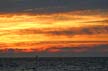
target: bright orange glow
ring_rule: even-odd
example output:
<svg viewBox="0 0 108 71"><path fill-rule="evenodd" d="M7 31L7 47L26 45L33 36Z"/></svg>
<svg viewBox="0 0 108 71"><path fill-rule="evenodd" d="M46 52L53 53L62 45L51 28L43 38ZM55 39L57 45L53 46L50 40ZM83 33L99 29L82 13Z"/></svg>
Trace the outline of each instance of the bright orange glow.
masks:
<svg viewBox="0 0 108 71"><path fill-rule="evenodd" d="M57 42L65 41L63 42L74 41L78 41L76 42L83 41L108 41L108 30L104 27L108 27L108 13L104 12L106 13L99 12L98 10L96 11L83 11L67 12L63 13L45 14L23 14L25 13L19 14L0 14L0 49L10 48L15 49L27 49L28 52L32 50L28 50L29 49L36 49L39 51L41 51L51 47L66 46L73 46L73 44L67 43L54 43ZM55 50L50 50L53 52L60 51L57 49L53 49ZM74 45L79 46L80 46L79 43ZM102 27L104 28L99 28L98 26ZM46 42L45 44L40 42ZM54 42L52 43L46 43L48 42ZM42 44L37 44L37 43L41 43ZM16 44L19 43L21 44ZM98 28L100 29L97 29ZM86 29L88 30L85 30Z"/></svg>

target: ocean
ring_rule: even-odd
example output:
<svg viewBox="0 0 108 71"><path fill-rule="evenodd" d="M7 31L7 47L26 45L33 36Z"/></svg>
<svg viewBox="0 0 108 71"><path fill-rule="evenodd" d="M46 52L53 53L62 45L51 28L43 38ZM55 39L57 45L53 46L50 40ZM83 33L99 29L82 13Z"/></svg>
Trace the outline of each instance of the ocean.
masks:
<svg viewBox="0 0 108 71"><path fill-rule="evenodd" d="M15 58L5 58L7 57L3 58L1 56L0 61L0 71L108 71L108 57L25 57L23 58L24 57L18 58L19 57Z"/></svg>

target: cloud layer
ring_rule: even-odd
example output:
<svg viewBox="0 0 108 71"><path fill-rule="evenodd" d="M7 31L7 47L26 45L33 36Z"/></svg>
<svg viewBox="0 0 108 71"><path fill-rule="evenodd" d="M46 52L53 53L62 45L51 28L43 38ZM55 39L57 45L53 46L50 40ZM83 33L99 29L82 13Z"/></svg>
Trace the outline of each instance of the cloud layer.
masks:
<svg viewBox="0 0 108 71"><path fill-rule="evenodd" d="M59 13L42 14L20 13L14 13L8 14L10 13L4 14L0 14L0 48L1 52L40 52L44 53L49 52L68 52L77 53L84 52L91 53L96 51L97 52L101 52L100 50L102 49L102 53L105 49L107 53L108 35L108 12L106 11L101 10L97 9L99 10L80 10L67 12Z"/></svg>
<svg viewBox="0 0 108 71"><path fill-rule="evenodd" d="M76 10L82 10L97 9L107 9L108 5L108 3L107 5L108 1L106 0L43 0L45 1L41 0L0 0L0 12L20 12L25 11L23 12L27 11L25 12L40 13L49 13L60 12L64 12Z"/></svg>

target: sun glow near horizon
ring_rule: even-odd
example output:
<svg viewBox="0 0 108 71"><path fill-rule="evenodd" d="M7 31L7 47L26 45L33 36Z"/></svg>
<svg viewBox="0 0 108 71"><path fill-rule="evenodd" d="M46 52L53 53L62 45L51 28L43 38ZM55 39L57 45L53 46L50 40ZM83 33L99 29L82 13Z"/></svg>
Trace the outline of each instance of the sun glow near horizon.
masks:
<svg viewBox="0 0 108 71"><path fill-rule="evenodd" d="M68 12L62 13L46 14L41 14L43 15L38 14L34 15L26 14L20 14L20 15L16 13L17 14L0 14L0 43L3 44L2 46L6 46L8 48L14 48L19 47L20 49L19 45L14 45L14 44L22 42L38 42L45 41L43 42L52 41L107 41L108 39L108 29L104 28L107 27L108 27L108 15L107 13L105 14L102 13L97 11L83 11L85 12L81 11L75 12ZM26 44L26 47L24 44L23 48L27 49L29 48L33 48L34 46ZM43 46L49 47L49 45L47 45L43 44ZM61 43L60 45L65 45ZM11 43L10 46L8 43ZM83 14L86 12L87 14ZM5 44L7 44L9 45L3 45ZM40 47L39 46L41 47L41 45L37 46ZM53 47L53 44L49 44L52 45ZM34 45L36 46L38 45Z"/></svg>

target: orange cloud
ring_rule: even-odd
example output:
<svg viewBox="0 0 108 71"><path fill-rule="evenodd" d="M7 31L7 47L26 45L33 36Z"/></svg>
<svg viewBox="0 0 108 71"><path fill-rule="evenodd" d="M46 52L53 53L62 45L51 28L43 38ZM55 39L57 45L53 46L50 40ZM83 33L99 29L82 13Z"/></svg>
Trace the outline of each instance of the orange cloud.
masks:
<svg viewBox="0 0 108 71"><path fill-rule="evenodd" d="M52 47L73 46L73 42L69 43L57 43L55 42L63 41L67 42L68 41L73 41L77 42L82 41L100 41L100 42L107 41L108 39L108 26L107 22L108 18L108 13L106 12L102 12L98 10L93 10L95 11L89 10L81 10L83 11L66 12L62 13L44 14L30 14L24 13L20 14L16 13L10 14L0 14L0 44L1 48L0 49L4 48L23 49L38 49L38 51L43 51L47 49ZM57 49L53 50L55 51L51 50L53 52L60 51ZM39 42L54 42L52 43L42 43ZM74 46L79 46L78 44L74 44ZM104 43L108 44L106 42ZM41 43L39 44L38 44L36 43Z"/></svg>

